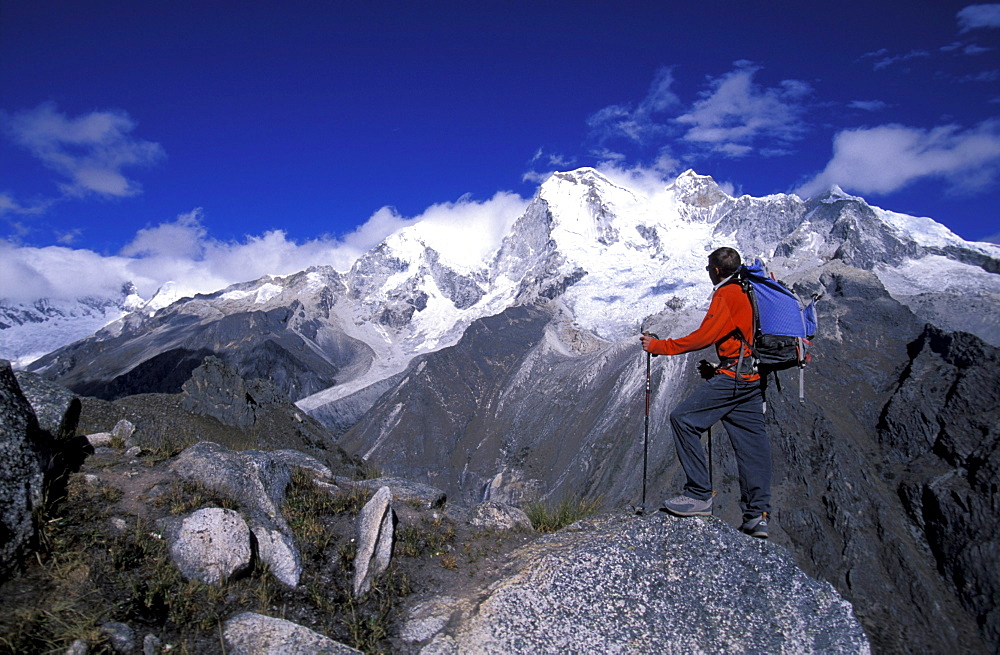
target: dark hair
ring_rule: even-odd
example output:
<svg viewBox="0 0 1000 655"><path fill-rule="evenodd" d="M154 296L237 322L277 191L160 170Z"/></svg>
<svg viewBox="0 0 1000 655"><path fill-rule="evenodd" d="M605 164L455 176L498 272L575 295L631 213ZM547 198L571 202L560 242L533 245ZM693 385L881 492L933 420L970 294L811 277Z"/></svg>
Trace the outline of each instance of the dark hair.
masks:
<svg viewBox="0 0 1000 655"><path fill-rule="evenodd" d="M719 269L720 273L724 276L729 276L735 273L740 267L742 262L739 253L734 249L727 247L722 247L717 249L709 255L709 266Z"/></svg>

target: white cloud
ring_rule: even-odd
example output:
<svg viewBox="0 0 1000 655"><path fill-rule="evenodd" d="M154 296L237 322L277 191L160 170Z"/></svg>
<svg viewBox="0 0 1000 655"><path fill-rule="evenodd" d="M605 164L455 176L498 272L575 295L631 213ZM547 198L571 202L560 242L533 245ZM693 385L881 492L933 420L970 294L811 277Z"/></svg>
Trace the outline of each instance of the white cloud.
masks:
<svg viewBox="0 0 1000 655"><path fill-rule="evenodd" d="M592 114L587 120L591 136L602 147L609 139L622 138L628 143L645 146L662 144L666 138L683 130L680 142L699 153L708 152L730 158L738 158L756 154L767 157L788 153L787 145L801 137L806 129L803 119L806 99L814 92L808 83L797 80L785 80L770 88L754 84L754 76L761 68L746 61L736 61L734 71L708 81L707 88L690 108L684 108L680 99L673 90L674 77L672 68L662 68L656 75L645 98L634 108L628 104L609 105ZM615 161L614 157L597 155L605 161Z"/></svg>
<svg viewBox="0 0 1000 655"><path fill-rule="evenodd" d="M450 263L471 267L481 264L488 255L498 248L504 236L508 234L516 219L522 215L528 202L515 193L499 192L489 200L480 203L465 198L453 203L441 203L433 205L414 221L419 224L419 233L426 243L437 251L448 254Z"/></svg>
<svg viewBox="0 0 1000 655"><path fill-rule="evenodd" d="M205 247L207 231L201 223L202 211L200 207L191 212L180 215L173 223L163 223L157 226L139 230L131 242L122 248L120 255L127 257L160 257L160 256L195 259L202 257Z"/></svg>
<svg viewBox="0 0 1000 655"><path fill-rule="evenodd" d="M141 230L116 256L104 256L88 250L54 246L42 248L21 247L0 239L0 298L23 302L42 298L71 299L94 295L116 295L124 282L133 281L142 297L149 299L165 282L172 281L181 295L213 292L234 283L257 279L268 274L288 275L315 265L327 265L344 272L362 255L398 229L419 224L423 238L433 247L444 249L458 241L457 257L478 262L498 246L514 221L524 210L528 202L516 194L503 191L480 203L464 197L456 202L433 205L416 218L403 218L390 208L380 209L365 223L343 238L323 237L301 243L291 240L279 229L231 243L211 238L203 224L200 208L179 216L175 220Z"/></svg>
<svg viewBox="0 0 1000 655"><path fill-rule="evenodd" d="M1000 69L991 69L993 70L984 71L959 78L959 82L968 83L986 83L991 84L1000 81Z"/></svg>
<svg viewBox="0 0 1000 655"><path fill-rule="evenodd" d="M894 192L913 182L927 178L944 179L957 192L974 192L993 183L1000 168L1000 121L994 118L966 131L955 125L942 126L927 130L894 124L843 131L834 136L833 157L822 171L795 190L803 198L815 195L835 184L858 193L886 194Z"/></svg>
<svg viewBox="0 0 1000 655"><path fill-rule="evenodd" d="M665 150L654 162L651 166L644 166L638 165L626 166L624 160L609 159L604 161L596 168L614 183L640 190L652 197L664 193L666 186L674 181L681 163L671 157Z"/></svg>
<svg viewBox="0 0 1000 655"><path fill-rule="evenodd" d="M777 87L763 88L755 84L753 78L759 68L744 62L737 62L737 69L712 81L710 87L686 114L676 117L679 124L690 126L683 138L686 141L727 157L742 157L754 152L757 141L767 141L770 148L776 143L785 144L800 138L805 129L802 119L804 108L802 103L812 92L811 86L804 82L793 80L782 81Z"/></svg>
<svg viewBox="0 0 1000 655"><path fill-rule="evenodd" d="M874 112L887 108L887 103L878 100L866 101L857 100L852 102L847 105L851 108Z"/></svg>
<svg viewBox="0 0 1000 655"><path fill-rule="evenodd" d="M907 53L898 55L885 56L877 60L873 66L874 70L880 70L896 64L916 59L927 58L931 57L931 53L925 50L913 50Z"/></svg>
<svg viewBox="0 0 1000 655"><path fill-rule="evenodd" d="M537 184L542 184L555 170L568 170L576 167L576 159L557 153L547 153L540 147L529 162L532 167L522 175L522 181ZM544 166L544 170L537 170L534 166L545 160Z"/></svg>
<svg viewBox="0 0 1000 655"><path fill-rule="evenodd" d="M979 4L965 7L957 13L958 24L962 33L979 28L1000 28L1000 4Z"/></svg>
<svg viewBox="0 0 1000 655"><path fill-rule="evenodd" d="M92 194L109 197L125 197L141 194L141 186L122 172L127 168L150 165L164 158L164 151L159 144L134 138L131 133L137 125L125 112L117 110L98 111L72 118L60 113L52 103L45 103L34 109L0 116L6 133L16 143L26 149L47 167L68 179L59 186L63 194L69 196L81 196Z"/></svg>
<svg viewBox="0 0 1000 655"><path fill-rule="evenodd" d="M665 121L661 118L663 114L679 105L681 101L672 89L674 78L672 68L661 68L655 75L646 95L635 108L628 104L616 104L600 109L588 118L587 123L593 136L599 142L614 138L622 137L639 144L648 143L651 139L664 134L669 128Z"/></svg>
<svg viewBox="0 0 1000 655"><path fill-rule="evenodd" d="M105 296L120 290L122 283L129 279L125 259L117 257L105 257L91 251L52 246L41 248L19 247L0 239L0 297L20 301L29 301L45 298L74 298L95 295Z"/></svg>

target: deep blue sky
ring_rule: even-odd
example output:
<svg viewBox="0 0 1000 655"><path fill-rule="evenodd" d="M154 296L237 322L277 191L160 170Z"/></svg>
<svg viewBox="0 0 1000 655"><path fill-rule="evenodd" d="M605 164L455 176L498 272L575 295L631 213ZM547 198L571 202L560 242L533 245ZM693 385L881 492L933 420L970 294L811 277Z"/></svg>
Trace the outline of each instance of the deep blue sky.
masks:
<svg viewBox="0 0 1000 655"><path fill-rule="evenodd" d="M804 194L835 183L885 209L933 217L966 239L984 239L1000 233L1000 6L940 0L917 2L801 2L734 0L675 2L200 2L0 0L0 238L13 248L61 245L109 256L141 252L128 246L140 230L183 220L203 239L236 244L278 229L293 243L344 236L386 205L409 219L437 203L487 200L502 190L530 198L544 172L588 165L657 168L667 179L689 167L751 196L798 190Z"/></svg>

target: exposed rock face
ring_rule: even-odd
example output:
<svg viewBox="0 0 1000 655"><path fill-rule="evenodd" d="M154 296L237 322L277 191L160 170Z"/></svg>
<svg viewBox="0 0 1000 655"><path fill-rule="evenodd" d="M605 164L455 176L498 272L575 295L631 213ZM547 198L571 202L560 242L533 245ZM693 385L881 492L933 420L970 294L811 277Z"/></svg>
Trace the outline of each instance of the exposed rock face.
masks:
<svg viewBox="0 0 1000 655"><path fill-rule="evenodd" d="M247 381L261 377L295 400L332 386L343 368L368 365L371 350L346 335L332 310L344 285L340 275L331 269L320 267L283 278L266 278L253 283L234 285L221 292L196 297L160 310L151 316L138 311L111 325L84 342L74 344L32 363L31 368L81 394L110 400L140 393L176 393L207 356L217 355Z"/></svg>
<svg viewBox="0 0 1000 655"><path fill-rule="evenodd" d="M16 570L35 536L35 528L32 512L42 502L44 478L42 459L43 449L42 434L35 414L20 388L8 361L0 360L0 580L5 579Z"/></svg>
<svg viewBox="0 0 1000 655"><path fill-rule="evenodd" d="M190 411L215 417L225 425L244 429L253 426L257 421L258 412L262 414L287 401L287 397L278 393L272 385L262 380L246 381L221 360L213 356L207 358L192 374L191 378L182 386L184 408Z"/></svg>
<svg viewBox="0 0 1000 655"><path fill-rule="evenodd" d="M504 578L487 591L485 599L466 599L451 606L450 622L420 652L424 654L494 653L515 654L556 653L751 653L870 653L868 641L850 606L829 584L806 577L784 549L745 537L718 520L678 519L662 515L644 519L614 514L579 523L514 552ZM422 626L430 625L426 616L419 617Z"/></svg>
<svg viewBox="0 0 1000 655"><path fill-rule="evenodd" d="M360 651L334 641L307 628L285 620L247 612L233 617L224 623L223 634L229 652L238 655L360 655Z"/></svg>
<svg viewBox="0 0 1000 655"><path fill-rule="evenodd" d="M913 343L925 328L908 310L890 297L873 275L844 266L830 266L823 278L828 294L822 302L822 337L816 339L815 360L806 373L806 404L799 405L786 375L784 393L768 392L768 425L774 456L775 513L772 522L773 538L789 545L806 573L829 581L854 604L856 614L867 629L876 652L989 652L972 615L963 607L954 586L943 576L916 524L908 518L890 462L899 456L881 442L877 428L912 358ZM736 469L726 439L716 439L717 455L724 453L722 464L716 463L716 472ZM916 416L936 403L932 396L898 409ZM724 496L732 498L736 487L730 482Z"/></svg>
<svg viewBox="0 0 1000 655"><path fill-rule="evenodd" d="M884 414L878 435L887 452L885 477L898 483L898 490L909 515L920 531L940 571L955 588L963 605L975 617L990 650L1000 649L1000 569L1000 524L996 517L1000 502L1000 402L997 379L1000 368L1000 350L966 333L945 333L929 325L912 347L913 358Z"/></svg>
<svg viewBox="0 0 1000 655"><path fill-rule="evenodd" d="M207 584L217 585L245 571L251 565L250 531L242 517L235 511L219 508L205 508L194 512L179 521L166 531L171 558L187 579L198 580Z"/></svg>
<svg viewBox="0 0 1000 655"><path fill-rule="evenodd" d="M417 361L399 384L384 395L378 410L368 414L337 443L347 450L377 462L399 476L441 486L446 493L468 504L480 502L493 473L486 477L482 471L493 466L503 437L498 434L510 429L510 423L494 421L481 413L483 408L495 405L511 387L513 376L525 353L544 338L549 312L533 307L518 307L476 323L468 330L458 346ZM469 473L461 480L463 470ZM406 408L419 408L415 413Z"/></svg>

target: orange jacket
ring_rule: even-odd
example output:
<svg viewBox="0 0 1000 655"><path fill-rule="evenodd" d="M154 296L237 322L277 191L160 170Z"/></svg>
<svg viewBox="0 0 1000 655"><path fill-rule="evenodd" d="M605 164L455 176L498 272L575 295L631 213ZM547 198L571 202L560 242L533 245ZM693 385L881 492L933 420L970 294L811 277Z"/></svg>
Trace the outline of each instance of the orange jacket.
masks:
<svg viewBox="0 0 1000 655"><path fill-rule="evenodd" d="M735 283L728 283L720 287L714 292L710 306L699 328L687 336L675 339L654 340L649 345L648 351L657 355L675 355L699 350L714 344L720 361L739 357L742 347L745 359L751 358L751 350L744 345L736 335L737 328L752 345L754 336L752 307L748 298L740 285ZM733 370L719 369L722 374L734 376ZM742 378L749 380L758 380L760 376L755 373L751 376Z"/></svg>

